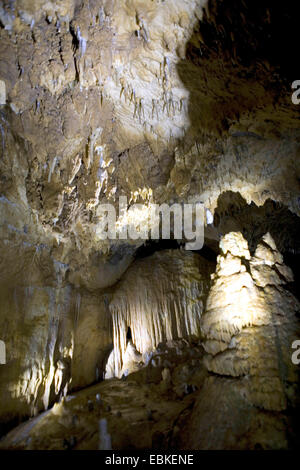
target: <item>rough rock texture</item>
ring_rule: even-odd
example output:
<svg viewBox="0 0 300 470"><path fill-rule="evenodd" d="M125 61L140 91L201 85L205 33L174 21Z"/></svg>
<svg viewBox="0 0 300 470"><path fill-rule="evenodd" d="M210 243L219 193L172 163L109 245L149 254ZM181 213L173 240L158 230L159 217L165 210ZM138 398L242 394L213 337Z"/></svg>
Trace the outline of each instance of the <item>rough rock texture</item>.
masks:
<svg viewBox="0 0 300 470"><path fill-rule="evenodd" d="M184 440L167 419L163 421L164 447L225 448L253 448L289 448L287 429L293 428L288 416L297 404L298 368L290 362L291 342L299 337L299 303L300 207L299 108L291 100L293 81L297 79L295 57L288 57L297 44L298 18L293 0L282 2L230 0L63 0L3 0L0 5L0 340L5 341L7 363L0 366L0 432L52 405L67 393L102 380L103 374L120 376L135 372L147 389L144 375L160 342L195 335L202 340L206 353L201 364L203 387L195 397L195 406L179 417L182 404L167 405L173 384L180 396L185 387L185 376L175 380L168 366L159 371L159 395L166 392L166 406L177 427L186 429ZM151 203L202 202L207 210L204 250L200 254L177 251L184 239L145 259L139 259L140 250L148 249L141 240L101 240L99 228L103 219L100 205L110 202L118 209L119 196L126 196L129 204L116 225L118 234L136 214L129 211L134 202L145 204L140 220L146 220ZM112 443L115 448L136 445L137 426L130 442L120 436ZM151 427L140 447L158 446ZM126 386L115 378L109 385L99 384L100 389L116 384L116 397ZM44 447L44 428L33 448ZM219 256L210 293L212 263ZM162 249L163 241L148 245L154 251ZM215 416L217 399L221 408L212 426L210 415ZM98 435L88 444L89 448L97 446ZM99 432L96 416L93 432ZM176 349L175 362L181 354Z"/></svg>
<svg viewBox="0 0 300 470"><path fill-rule="evenodd" d="M168 449L180 434L179 419L189 414L195 400L195 390L200 390L207 373L201 365L203 350L195 343L180 340L162 343L154 353L152 362L145 368L130 375L126 380L110 379L71 395L48 411L11 431L0 443L0 449L41 449L46 450L59 449L94 450L100 447L99 419L106 419L113 449Z"/></svg>
<svg viewBox="0 0 300 470"><path fill-rule="evenodd" d="M144 361L149 360L147 356L156 348L158 344L164 341L195 336L200 337L200 322L210 285L209 276L213 270L214 266L199 255L187 251L171 250L156 253L150 257L138 260L129 268L122 280L116 287L109 306L112 317L114 342L113 360L114 366L108 375L120 376L127 369L124 365L127 348L127 334L129 328L133 343L140 354L144 356Z"/></svg>
<svg viewBox="0 0 300 470"><path fill-rule="evenodd" d="M284 264L272 237L267 233L257 247L255 255L251 258L246 241L238 231L226 235L220 242L221 253L218 257L217 271L213 276L214 282L208 298L206 311L202 318L201 327L204 338L203 346L207 354L204 357L204 364L207 370L214 373L205 382L191 416L183 430L183 447L212 449L230 449L269 448L287 448L292 438L288 429L289 414L288 410L295 409L299 403L299 372L291 360L291 344L299 335L299 320L296 315L299 311L300 303L286 288L286 284L292 280L292 273Z"/></svg>
<svg viewBox="0 0 300 470"><path fill-rule="evenodd" d="M240 193L248 203L252 201L261 207L268 198L280 202L299 216L299 137L296 106L291 103L289 84L291 72L281 54L274 56L269 49L277 44L279 35L288 45L289 37L282 36L281 31L287 23L290 32L295 20L291 10L285 17L277 6L267 7L258 2L231 8L231 1L219 6L218 2L169 0L164 2L143 1L79 1L38 3L18 0L12 8L9 2L4 2L1 15L0 78L5 85L6 106L1 109L2 156L1 163L2 194L14 202L20 199L37 223L42 238L48 235L62 262L65 257L72 259L70 274L73 281L86 286L92 283L101 286L101 281L95 281L95 268L89 276L88 269L97 254L109 251L109 244L97 239L98 202L115 201L120 194L126 194L129 200L147 201L151 192L156 203L173 199L186 200L200 199L213 211L222 192L229 190Z"/></svg>
<svg viewBox="0 0 300 470"><path fill-rule="evenodd" d="M34 233L29 215L20 204L11 202L2 195L0 203L1 222L0 233L1 257L1 279L0 332L6 346L7 363L0 368L0 411L2 423L8 422L17 417L35 415L38 411L47 409L50 404L66 393L70 387L77 388L89 384L102 377L105 367L105 359L112 342L111 320L108 313L105 297L99 294L92 294L83 289L77 289L66 281L68 265L55 259L49 245L40 243L39 233ZM95 371L98 367L98 377Z"/></svg>
<svg viewBox="0 0 300 470"><path fill-rule="evenodd" d="M35 415L66 394L69 389L82 387L102 378L105 368L106 357L111 347L112 339L111 321L102 297L72 290L71 286L58 287L50 284L42 286L37 283L27 284L23 282L1 289L1 330L4 334L7 354L7 362L0 370L1 383L0 390L2 423L9 422L15 418Z"/></svg>
<svg viewBox="0 0 300 470"><path fill-rule="evenodd" d="M293 280L293 273L283 263L283 259L269 233L265 234L251 259L245 240L239 232L227 234L220 242L221 253L218 258L218 264L212 288L209 295L201 327L205 338L204 347L208 355L204 360L208 370L220 375L226 375L245 378L247 382L245 393L250 402L260 408L279 411L285 409L288 401L294 401L297 394L297 386L298 372L291 360L291 344L300 335L299 322L296 315L300 308L300 303L284 286Z"/></svg>

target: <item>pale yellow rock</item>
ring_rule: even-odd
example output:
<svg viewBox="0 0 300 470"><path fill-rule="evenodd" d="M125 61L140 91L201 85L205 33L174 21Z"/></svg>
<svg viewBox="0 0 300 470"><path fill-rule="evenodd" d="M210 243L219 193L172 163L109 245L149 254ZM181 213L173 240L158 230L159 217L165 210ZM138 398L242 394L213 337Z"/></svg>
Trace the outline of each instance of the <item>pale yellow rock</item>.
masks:
<svg viewBox="0 0 300 470"><path fill-rule="evenodd" d="M243 257L246 259L250 259L250 255L247 243L240 232L231 232L223 237L220 243L220 248L225 255L228 251L234 256L239 257Z"/></svg>
<svg viewBox="0 0 300 470"><path fill-rule="evenodd" d="M175 250L156 252L150 257L136 261L128 270L114 293L109 307L112 315L114 333L114 359L115 363L114 372L115 376L120 376L126 354L127 344L126 336L129 327L132 335L132 341L138 352L142 354L149 353L163 341L193 336L200 336L200 321L209 287L209 275L212 269L212 265L200 256L191 252Z"/></svg>
<svg viewBox="0 0 300 470"><path fill-rule="evenodd" d="M230 252L227 252L227 254L224 258L220 256L218 262L219 262L218 266L217 275L220 276L230 276L230 275L245 271L246 270L245 266L242 266L241 261L242 260L238 257L233 256Z"/></svg>
<svg viewBox="0 0 300 470"><path fill-rule="evenodd" d="M282 264L281 263L283 262L283 258L281 254L276 251L274 251L268 247L264 246L263 244L259 244L255 252L254 258L254 262L265 264L272 266L276 263Z"/></svg>
<svg viewBox="0 0 300 470"><path fill-rule="evenodd" d="M297 373L292 364L290 353L292 338L296 337L298 329L295 314L299 307L299 301L281 286L287 282L279 276L276 270L281 266L282 272L286 272L287 279L291 279L289 270L282 264L277 263L283 261L272 237L268 234L263 239L263 244L259 244L254 255L250 260L250 273L228 275L222 268L226 255L219 255L215 279L207 301L207 309L201 320L201 327L205 339L203 346L207 353L203 361L209 370L221 376L246 377L244 395L250 403L263 409L280 411L286 408L288 399L295 400L295 391L291 394L287 387L287 382L297 384ZM228 247L234 246L234 241L239 240L240 246L244 245L240 253L242 258L247 250L244 243L236 233L230 233L225 236L225 243L219 242L226 254ZM240 282L245 278L247 282ZM233 263L237 263L233 257Z"/></svg>
<svg viewBox="0 0 300 470"><path fill-rule="evenodd" d="M126 349L123 360L123 366L120 375L127 375L140 369L143 364L143 359L142 354L139 353L134 346L131 340L129 340Z"/></svg>

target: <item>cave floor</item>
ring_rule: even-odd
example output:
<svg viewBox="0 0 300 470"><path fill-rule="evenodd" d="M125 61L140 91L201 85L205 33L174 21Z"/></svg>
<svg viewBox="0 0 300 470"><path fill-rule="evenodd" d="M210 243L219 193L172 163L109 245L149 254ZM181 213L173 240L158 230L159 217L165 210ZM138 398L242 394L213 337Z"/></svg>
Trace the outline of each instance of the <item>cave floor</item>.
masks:
<svg viewBox="0 0 300 470"><path fill-rule="evenodd" d="M0 440L0 450L96 450L100 449L131 450L212 449L285 449L291 446L287 440L288 420L285 413L260 409L254 406L245 399L243 391L248 378L226 377L218 376L207 371L203 361L204 351L199 340L175 340L160 344L152 354L147 365L134 364L135 371L121 378L111 378L71 393L45 411L14 428ZM111 439L111 447L101 435L99 422L104 419ZM299 442L298 436L294 436L294 445Z"/></svg>
<svg viewBox="0 0 300 470"><path fill-rule="evenodd" d="M193 349L180 350L179 356L171 349L164 350L165 354L159 354L159 363L150 364L146 367L121 379L115 378L103 381L94 385L69 395L50 409L23 423L8 433L0 442L0 449L29 450L97 450L99 446L99 420L105 418L107 421L108 431L111 436L113 449L164 449L170 447L180 429L176 425L185 415L190 413L197 396L197 389L201 387L205 373L204 369L200 367L202 351ZM172 384L162 377L163 366L168 356L168 365L177 378ZM186 391L187 383L187 377L191 378L195 389ZM188 356L190 360L186 362Z"/></svg>

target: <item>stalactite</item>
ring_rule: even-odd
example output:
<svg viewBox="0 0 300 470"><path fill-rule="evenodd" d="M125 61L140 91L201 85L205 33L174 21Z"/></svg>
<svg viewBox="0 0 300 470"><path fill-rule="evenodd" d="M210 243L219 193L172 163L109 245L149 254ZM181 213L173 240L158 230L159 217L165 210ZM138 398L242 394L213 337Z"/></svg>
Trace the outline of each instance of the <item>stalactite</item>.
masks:
<svg viewBox="0 0 300 470"><path fill-rule="evenodd" d="M200 332L200 319L209 282L206 277L209 270L209 263L201 258L201 265L197 268L199 261L196 255L187 252L175 251L177 252L156 253L153 259L160 258L156 268L152 258L137 263L137 267L133 266L127 273L121 285L114 295L109 307L113 319L114 342L115 375L119 376L122 369L124 356L126 351L127 343L126 337L129 326L131 330L133 343L138 351L145 357L162 342L184 337L199 336ZM158 267L161 262L163 267ZM187 269L186 274L183 265ZM171 297L167 294L172 292Z"/></svg>
<svg viewBox="0 0 300 470"><path fill-rule="evenodd" d="M86 49L87 40L81 35L80 29L78 26L77 31L77 36L79 43L79 50L80 58L81 58L85 55Z"/></svg>
<svg viewBox="0 0 300 470"><path fill-rule="evenodd" d="M51 177L55 168L57 160L58 157L54 157L54 159L53 160L49 171L48 182L49 184L51 181Z"/></svg>

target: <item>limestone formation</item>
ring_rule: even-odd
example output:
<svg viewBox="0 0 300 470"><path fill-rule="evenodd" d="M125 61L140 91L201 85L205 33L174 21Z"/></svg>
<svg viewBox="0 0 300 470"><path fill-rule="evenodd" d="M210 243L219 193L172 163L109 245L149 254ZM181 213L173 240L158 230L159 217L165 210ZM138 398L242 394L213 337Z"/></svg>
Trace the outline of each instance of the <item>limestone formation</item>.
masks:
<svg viewBox="0 0 300 470"><path fill-rule="evenodd" d="M211 0L3 0L0 4L0 436L2 449L230 449L291 449L299 442L299 363L291 358L299 342L300 170L298 83L294 52L299 26L294 2ZM134 237L130 229L136 222L145 235L153 206L198 204L203 209L204 243L201 249L191 250L185 233L177 233L173 225L167 238L159 229L157 237ZM102 236L108 220L105 207L117 216Z"/></svg>
<svg viewBox="0 0 300 470"><path fill-rule="evenodd" d="M253 257L251 257L245 239L238 231L225 235L220 243L221 253L218 257L218 262L201 327L205 340L203 344L205 350L204 363L208 370L215 374L205 382L203 393L198 398L196 407L191 418L192 428L186 430L188 434L185 443L191 439L194 445L207 448L254 448L253 438L257 438L257 420L263 430L265 448L285 448L287 444L282 420L284 415L264 414L263 410L270 412L284 412L298 401L298 372L291 360L291 344L299 335L299 322L296 316L300 306L299 302L286 288L287 282L291 282L293 276L289 269L284 265L282 257L269 233L264 236L258 245ZM225 430L217 434L207 429L208 424L201 414L212 412L211 420L216 419L216 424ZM216 393L215 398L218 403L218 415L205 401L205 396ZM236 436L241 436L242 441L238 445L225 433L232 425ZM236 413L228 424L229 417L226 410ZM278 428L275 433L269 426ZM247 413L247 421L242 421ZM223 393L216 392L218 388Z"/></svg>
<svg viewBox="0 0 300 470"><path fill-rule="evenodd" d="M119 376L128 355L127 335L128 327L131 332L133 342L140 354L144 357L156 348L160 342L181 338L200 337L200 321L209 288L209 274L213 271L213 266L200 256L192 253L173 250L155 254L151 257L138 261L129 268L120 284L116 288L110 303L110 307L113 323L114 349L114 375ZM178 273L182 273L179 279Z"/></svg>
<svg viewBox="0 0 300 470"><path fill-rule="evenodd" d="M222 376L242 377L245 388L244 393L252 404L267 410L286 410L287 401L295 400L297 389L297 372L291 361L291 345L299 333L299 326L296 316L300 306L299 302L284 286L292 280L293 276L289 269L283 264L283 260L271 236L268 232L258 245L254 255L251 259L245 241L240 233L229 233L220 242L221 254L218 258L218 265L207 303L207 309L203 317L202 330L205 337L204 347L208 354L205 358L205 364L209 370Z"/></svg>

